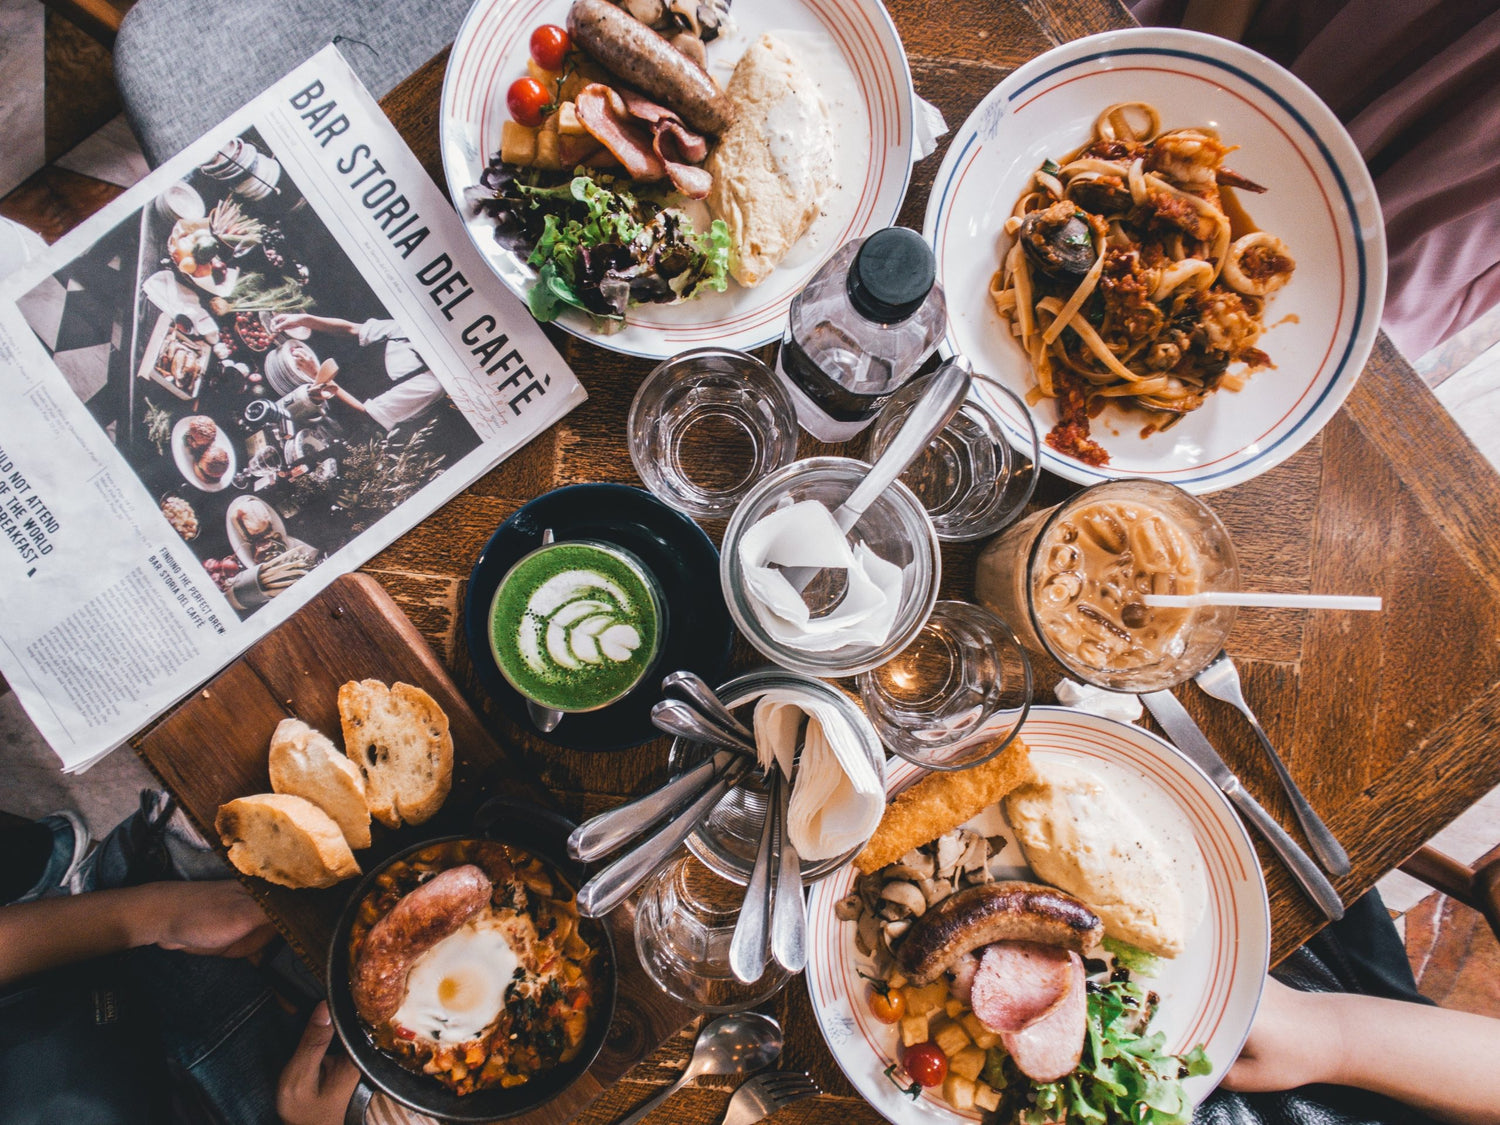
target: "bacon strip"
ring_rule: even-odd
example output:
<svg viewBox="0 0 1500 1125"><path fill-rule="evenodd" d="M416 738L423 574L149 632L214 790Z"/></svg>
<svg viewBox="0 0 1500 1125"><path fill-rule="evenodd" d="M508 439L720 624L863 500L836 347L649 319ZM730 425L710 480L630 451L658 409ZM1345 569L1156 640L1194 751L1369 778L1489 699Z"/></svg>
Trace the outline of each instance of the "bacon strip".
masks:
<svg viewBox="0 0 1500 1125"><path fill-rule="evenodd" d="M631 91L620 91L619 95L628 113L650 125L653 131L653 150L664 166L665 172L677 189L690 198L705 199L712 185L712 176L705 170L696 166L707 157L708 146L705 138L687 127L675 112Z"/></svg>
<svg viewBox="0 0 1500 1125"><path fill-rule="evenodd" d="M575 100L575 109L581 125L616 157L632 179L646 181L662 179L666 173L665 165L642 130L631 122L625 103L619 93L600 83L591 83L580 90Z"/></svg>

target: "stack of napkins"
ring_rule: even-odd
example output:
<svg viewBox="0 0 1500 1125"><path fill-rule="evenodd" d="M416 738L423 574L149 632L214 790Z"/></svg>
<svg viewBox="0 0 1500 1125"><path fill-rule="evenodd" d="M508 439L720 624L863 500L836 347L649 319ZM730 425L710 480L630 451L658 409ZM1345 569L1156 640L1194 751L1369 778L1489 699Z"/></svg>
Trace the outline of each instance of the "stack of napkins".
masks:
<svg viewBox="0 0 1500 1125"><path fill-rule="evenodd" d="M904 569L877 556L863 542L852 548L827 506L815 500L805 500L775 510L751 526L740 539L739 549L749 600L758 621L773 639L787 647L810 652L827 652L850 645L880 646L888 639L900 605ZM810 567L846 570L848 589L842 601L827 615L813 619L804 600L778 567Z"/></svg>
<svg viewBox="0 0 1500 1125"><path fill-rule="evenodd" d="M878 826L886 806L883 770L869 757L858 736L834 706L788 690L770 690L757 701L754 713L754 730L761 767L779 766L785 776L794 778L788 813L788 836L803 860L833 859L865 844ZM796 757L797 741L805 719L807 733L799 761Z"/></svg>

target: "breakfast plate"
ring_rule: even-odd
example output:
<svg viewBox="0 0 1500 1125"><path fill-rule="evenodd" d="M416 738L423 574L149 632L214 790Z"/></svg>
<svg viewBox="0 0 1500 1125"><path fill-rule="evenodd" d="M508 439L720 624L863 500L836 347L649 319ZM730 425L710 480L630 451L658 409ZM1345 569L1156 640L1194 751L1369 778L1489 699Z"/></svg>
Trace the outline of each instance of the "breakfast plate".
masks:
<svg viewBox="0 0 1500 1125"><path fill-rule="evenodd" d="M218 428L208 449L222 451L226 466L218 479L211 479L197 471L198 460L187 446L187 430L195 415L179 419L174 425L170 439L174 462L185 481L202 491L211 493L223 491L231 486L237 470L237 460L233 443L223 428Z"/></svg>
<svg viewBox="0 0 1500 1125"><path fill-rule="evenodd" d="M1158 977L1141 979L1161 998L1151 1029L1165 1032L1167 1051L1179 1055L1202 1043L1213 1071L1184 1081L1186 1094L1195 1105L1210 1092L1239 1053L1255 1015L1269 962L1270 922L1265 886L1254 848L1226 799L1205 775L1161 739L1133 725L1063 708L1034 707L1021 733L1035 763L1069 765L1092 772L1157 830L1179 861L1202 872L1203 916L1181 956L1162 962ZM868 1003L876 962L857 951L855 921L838 919L836 908L854 889L857 872L850 866L814 887L809 900L808 986L821 1031L839 1065L859 1093L890 1121L938 1123L980 1119L978 1111L959 1112L942 1100L939 1089L928 1089L915 1100L886 1073L899 1054L898 1027L876 1020ZM992 868L1003 878L1033 878L1001 812L991 807L968 824L982 833L1007 838ZM886 785L892 794L917 780L925 771L904 761L889 768Z"/></svg>
<svg viewBox="0 0 1500 1125"><path fill-rule="evenodd" d="M587 314L570 308L557 321L568 332L611 350L659 360L707 344L746 351L781 337L790 301L820 265L843 244L893 223L905 194L911 168L915 98L904 48L890 17L878 0L762 0L730 6L730 24L708 47L708 70L723 85L746 48L766 32L785 33L814 74L830 112L836 144L835 169L840 181L810 229L766 280L752 290L732 281L724 293L707 292L677 305L638 305L627 311L624 328L610 335L596 330ZM522 256L498 244L490 219L474 214L464 195L478 183L488 157L499 149L508 85L526 72L529 35L539 24L565 24L571 0L477 0L459 30L444 81L440 118L441 153L450 194L481 254L507 286L523 299L538 275Z"/></svg>
<svg viewBox="0 0 1500 1125"><path fill-rule="evenodd" d="M1042 445L1043 467L1083 485L1117 477L1152 477L1201 494L1231 487L1276 466L1303 446L1334 416L1362 371L1378 331L1386 283L1385 238L1379 203L1359 151L1334 115L1302 82L1268 59L1231 41L1179 30L1133 29L1086 37L1046 52L1013 72L986 96L955 135L930 195L923 232L935 248L938 276L948 295L949 328L941 349L969 356L977 370L993 376L1022 397L1035 386L1028 358L993 305L987 289L1010 240L1002 225L1044 161L1059 159L1088 143L1096 117L1110 104L1141 101L1158 107L1162 129L1211 128L1235 150L1227 163L1268 190L1238 197L1256 226L1283 239L1296 261L1295 275L1268 302L1261 346L1275 366L1255 372L1240 392L1219 391L1171 427L1142 436L1143 414L1109 407L1092 422L1093 437L1109 454L1109 464L1097 467ZM1058 420L1053 399L1030 407L1039 431L1048 433ZM1026 438L1016 406L999 403L1013 444Z"/></svg>

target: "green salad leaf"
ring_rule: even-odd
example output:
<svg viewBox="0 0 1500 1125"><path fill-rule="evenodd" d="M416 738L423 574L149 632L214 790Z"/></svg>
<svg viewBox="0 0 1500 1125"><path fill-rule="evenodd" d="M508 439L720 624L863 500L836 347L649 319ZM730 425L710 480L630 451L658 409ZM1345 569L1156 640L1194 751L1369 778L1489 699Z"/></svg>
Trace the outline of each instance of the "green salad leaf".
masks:
<svg viewBox="0 0 1500 1125"><path fill-rule="evenodd" d="M1070 1076L1053 1083L1032 1083L1033 1103L1018 1114L1023 1125L1047 1125L1065 1118L1102 1125L1187 1125L1193 1109L1182 1088L1183 1078L1210 1073L1212 1067L1200 1044L1181 1056L1166 1053L1164 1032L1147 1033L1157 999L1122 974L1104 984L1089 983L1087 1029L1081 1063ZM986 1074L998 1060L987 1059Z"/></svg>
<svg viewBox="0 0 1500 1125"><path fill-rule="evenodd" d="M1160 958L1137 947L1106 935L1102 942L1103 950L1112 955L1115 963L1135 974L1153 978L1159 976L1162 965Z"/></svg>

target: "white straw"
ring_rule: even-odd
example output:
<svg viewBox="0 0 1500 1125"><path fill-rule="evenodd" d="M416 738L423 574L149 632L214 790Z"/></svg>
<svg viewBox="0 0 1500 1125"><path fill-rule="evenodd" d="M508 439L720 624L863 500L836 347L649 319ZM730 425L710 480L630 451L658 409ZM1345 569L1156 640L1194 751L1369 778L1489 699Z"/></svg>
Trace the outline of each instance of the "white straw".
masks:
<svg viewBox="0 0 1500 1125"><path fill-rule="evenodd" d="M1234 606L1342 610L1377 611L1382 609L1382 598L1372 596L1316 595L1226 591L1222 592L1207 592L1189 595L1167 595L1145 594L1139 599L1148 607L1171 608L1194 608L1206 606Z"/></svg>

